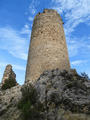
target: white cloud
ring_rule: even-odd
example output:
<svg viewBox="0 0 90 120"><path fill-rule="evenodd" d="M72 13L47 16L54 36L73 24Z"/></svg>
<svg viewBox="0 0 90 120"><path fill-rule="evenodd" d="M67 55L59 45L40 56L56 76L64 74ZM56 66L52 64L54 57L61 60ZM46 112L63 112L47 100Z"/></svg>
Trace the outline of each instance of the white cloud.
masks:
<svg viewBox="0 0 90 120"><path fill-rule="evenodd" d="M37 12L38 8L40 4L40 1L36 0L32 0L29 5L28 15L28 19L31 23L33 21L34 17Z"/></svg>
<svg viewBox="0 0 90 120"><path fill-rule="evenodd" d="M35 14L36 11L34 7L32 10L32 14Z"/></svg>
<svg viewBox="0 0 90 120"><path fill-rule="evenodd" d="M20 33L22 34L26 34L28 38L30 38L31 30L29 26L31 26L29 24L25 24Z"/></svg>
<svg viewBox="0 0 90 120"><path fill-rule="evenodd" d="M88 20L87 24L89 22L90 24L89 20L90 22L90 0L53 0L51 1L55 3L55 6L52 7L57 10L60 14L64 14L66 20L65 27L66 35L68 35L72 32L73 32L76 27L79 23L84 22L86 23L87 19Z"/></svg>
<svg viewBox="0 0 90 120"><path fill-rule="evenodd" d="M90 42L89 37L81 37L83 38L79 37L81 38L71 37L72 38L67 37L67 41L68 45L69 56L72 57L82 54L85 56L88 52L89 54L90 48Z"/></svg>
<svg viewBox="0 0 90 120"><path fill-rule="evenodd" d="M86 61L84 60L75 60L77 61L73 61L72 60L71 65L76 66L80 65L81 64L86 63Z"/></svg>
<svg viewBox="0 0 90 120"><path fill-rule="evenodd" d="M75 45L77 44L73 45L75 44L71 44L69 45L68 46L69 56L72 57L76 56L78 53L79 46Z"/></svg>
<svg viewBox="0 0 90 120"><path fill-rule="evenodd" d="M29 16L28 20L31 21L33 21L34 18L30 16Z"/></svg>
<svg viewBox="0 0 90 120"><path fill-rule="evenodd" d="M26 24L23 26L27 29L29 29L29 25L27 24Z"/></svg>
<svg viewBox="0 0 90 120"><path fill-rule="evenodd" d="M29 6L29 12L33 15L36 13L37 9L37 8L39 1L36 0L32 0L32 1Z"/></svg>
<svg viewBox="0 0 90 120"><path fill-rule="evenodd" d="M77 41L79 40L74 37L72 38L67 37L68 48L69 54L70 57L74 57L74 56L78 55L78 52L81 47L81 45L79 41Z"/></svg>
<svg viewBox="0 0 90 120"><path fill-rule="evenodd" d="M90 0L53 0L51 1L55 4L54 5L52 8L56 9L62 16L64 16L65 21L64 26L64 27L66 38L68 45L69 54L70 58L80 55L80 53L84 56L88 54L89 54L90 48L90 44L88 36L86 36L82 38L81 37L79 38L75 38L78 36L73 36L72 38L72 32L74 32L75 31L77 26L81 23L86 23L84 24L90 25ZM77 61L72 64L77 64L81 63L81 61Z"/></svg>
<svg viewBox="0 0 90 120"><path fill-rule="evenodd" d="M18 65L16 65L12 64L13 68L17 70L20 70L25 71L25 67Z"/></svg>
<svg viewBox="0 0 90 120"><path fill-rule="evenodd" d="M25 66L17 65L12 63L11 66L12 64L13 69L18 70L26 71L25 70ZM6 63L2 62L4 63L0 62L0 67L4 67L4 68L10 63Z"/></svg>
<svg viewBox="0 0 90 120"><path fill-rule="evenodd" d="M6 50L15 57L26 60L27 58L27 50L28 52L27 48L28 49L27 45L28 47L28 40L22 36L20 32L15 30L16 29L14 29L10 27L2 27L4 28L0 28L0 49L2 49Z"/></svg>

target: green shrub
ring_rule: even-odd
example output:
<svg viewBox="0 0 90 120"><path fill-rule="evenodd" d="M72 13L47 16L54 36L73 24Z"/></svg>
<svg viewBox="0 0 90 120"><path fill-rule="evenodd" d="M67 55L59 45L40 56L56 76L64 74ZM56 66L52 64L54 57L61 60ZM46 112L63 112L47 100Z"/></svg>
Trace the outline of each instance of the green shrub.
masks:
<svg viewBox="0 0 90 120"><path fill-rule="evenodd" d="M30 84L26 85L24 85L21 90L22 92L22 97L19 103L18 102L18 107L22 112L22 119L25 120L41 120L39 119L43 116L41 116L41 111L43 111L43 105L39 102L38 101L38 96L36 91L34 87Z"/></svg>
<svg viewBox="0 0 90 120"><path fill-rule="evenodd" d="M7 79L6 79L4 84L2 85L1 89L4 90L8 89L12 87L16 86L16 80L11 78Z"/></svg>
<svg viewBox="0 0 90 120"><path fill-rule="evenodd" d="M84 71L82 74L81 72L81 76L87 80L90 80L89 75L88 77L88 73L87 75Z"/></svg>

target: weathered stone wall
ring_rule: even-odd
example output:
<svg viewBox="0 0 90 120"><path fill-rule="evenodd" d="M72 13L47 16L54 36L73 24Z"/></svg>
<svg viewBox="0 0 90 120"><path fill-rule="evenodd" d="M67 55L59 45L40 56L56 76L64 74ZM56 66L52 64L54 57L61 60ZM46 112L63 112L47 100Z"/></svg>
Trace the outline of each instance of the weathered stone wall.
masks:
<svg viewBox="0 0 90 120"><path fill-rule="evenodd" d="M11 66L10 64L6 66L3 76L2 80L2 84L3 84L6 82L4 81L10 78L13 78L11 79L16 81L16 75L13 70L12 68L12 64Z"/></svg>
<svg viewBox="0 0 90 120"><path fill-rule="evenodd" d="M30 43L30 47L28 55L28 59L26 71L26 82L29 81L34 81L41 75L43 71L58 68L62 70L62 69L66 69L66 70L70 69L70 66L69 61L67 48L65 38L63 27L63 23L59 14L54 10L49 9L45 9L43 13L41 13L37 14L34 20L32 31L31 39Z"/></svg>

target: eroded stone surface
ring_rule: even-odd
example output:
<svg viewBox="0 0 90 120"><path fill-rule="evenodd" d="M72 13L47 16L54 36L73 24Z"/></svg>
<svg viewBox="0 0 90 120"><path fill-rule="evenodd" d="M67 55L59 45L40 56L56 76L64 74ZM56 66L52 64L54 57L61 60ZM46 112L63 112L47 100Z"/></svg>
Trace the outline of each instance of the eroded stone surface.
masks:
<svg viewBox="0 0 90 120"><path fill-rule="evenodd" d="M45 9L43 13L41 13L37 14L34 20L32 31L30 43L30 47L28 55L28 59L26 73L26 82L30 81L32 82L36 81L41 74L46 70L50 70L58 68L62 70L65 69L67 70L70 69L70 65L68 55L68 51L67 49L65 37L62 22L62 20L60 16L57 12L57 11L50 9Z"/></svg>
<svg viewBox="0 0 90 120"><path fill-rule="evenodd" d="M39 100L46 106L47 116L47 120L89 120L90 118L90 85L90 81L84 78L77 74L78 73L74 70L66 71L67 70L61 71L58 69L50 71L45 71L40 77L37 82L35 86L37 91L38 91L39 95Z"/></svg>
<svg viewBox="0 0 90 120"><path fill-rule="evenodd" d="M18 85L14 87L13 87L10 89L8 89L4 91L1 90L0 93L0 120L20 120L20 118L19 118L21 111L20 113L20 109L19 111L17 107L18 103L19 99L20 100L22 95L20 90L21 88L22 87Z"/></svg>
<svg viewBox="0 0 90 120"><path fill-rule="evenodd" d="M46 71L44 72L37 81L34 85L33 85L37 92L38 97L37 98L37 105L39 101L40 102L42 103L44 107L44 111L41 111L41 115L42 113L43 117L39 119L41 120L90 120L90 81L81 76L77 74L76 70L72 70L72 69L69 71L64 70L62 71L58 69L54 69L56 70ZM22 120L20 116L21 116L21 112L20 111L17 107L18 102L21 100L22 96L21 90L21 86L17 86L10 89L3 91L0 90L0 120ZM28 85L29 83L28 84L24 84L23 87ZM32 119L30 117L30 120L32 120ZM33 120L37 120L36 118Z"/></svg>
<svg viewBox="0 0 90 120"><path fill-rule="evenodd" d="M2 80L2 84L4 84L6 80L11 79L15 81L16 81L16 75L13 70L12 68L12 64L11 66L10 64L6 66L3 76Z"/></svg>

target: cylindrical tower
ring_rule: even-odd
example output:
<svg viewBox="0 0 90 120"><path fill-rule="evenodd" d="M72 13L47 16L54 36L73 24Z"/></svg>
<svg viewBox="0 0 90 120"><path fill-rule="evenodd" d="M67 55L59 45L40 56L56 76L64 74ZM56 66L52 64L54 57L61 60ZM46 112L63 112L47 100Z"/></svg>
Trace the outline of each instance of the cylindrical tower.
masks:
<svg viewBox="0 0 90 120"><path fill-rule="evenodd" d="M25 82L31 81L32 82L33 82L38 79L41 74L46 70L50 70L58 68L62 70L64 69L69 70L70 68L68 53L66 44L64 32L63 27L63 23L60 16L55 10L50 9L46 9L42 12L44 13L38 13L36 16L34 20L32 31L30 45L30 47L28 55L28 59L26 71L26 78Z"/></svg>

